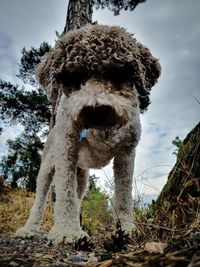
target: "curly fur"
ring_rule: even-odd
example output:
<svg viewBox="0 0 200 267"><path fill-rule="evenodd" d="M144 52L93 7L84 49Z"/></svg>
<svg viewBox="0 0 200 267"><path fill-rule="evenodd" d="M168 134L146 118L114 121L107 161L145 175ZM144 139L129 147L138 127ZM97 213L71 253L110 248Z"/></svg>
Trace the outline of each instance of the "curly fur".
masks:
<svg viewBox="0 0 200 267"><path fill-rule="evenodd" d="M98 25L89 25L78 30L69 32L58 40L53 50L49 53L48 58L38 69L37 73L39 81L46 91L50 100L52 101L56 101L59 88L58 78L60 74L64 74L67 84L74 83L75 77L85 78L95 74L96 75L104 77L110 71L119 69L119 74L122 68L125 74L136 88L139 94L143 96L147 95L152 87L156 82L160 74L160 65L157 59L152 56L148 48L139 43L133 36L133 35L126 32L123 28Z"/></svg>
<svg viewBox="0 0 200 267"><path fill-rule="evenodd" d="M37 70L38 79L52 101L57 101L58 93L62 93L59 99L55 125L48 136L43 153L41 165L37 180L36 198L28 219L24 227L20 228L16 233L21 236L31 236L38 233L42 220L48 191L52 180L54 180L56 196L54 225L49 234L48 238L56 244L64 242L70 242L86 234L81 228L79 220L80 206L86 192L89 173L88 168L102 168L114 157L114 165L115 193L114 200L115 210L124 230L129 232L133 229L132 206L132 181L134 164L135 150L140 138L141 129L139 115L139 95L148 95L151 88L155 83L160 73L160 66L157 59L152 56L149 50L136 41L131 34L118 27L114 27L95 25L89 25L78 30L70 32L59 39L44 62L40 64ZM88 134L82 141L80 135L83 128L88 128Z"/></svg>

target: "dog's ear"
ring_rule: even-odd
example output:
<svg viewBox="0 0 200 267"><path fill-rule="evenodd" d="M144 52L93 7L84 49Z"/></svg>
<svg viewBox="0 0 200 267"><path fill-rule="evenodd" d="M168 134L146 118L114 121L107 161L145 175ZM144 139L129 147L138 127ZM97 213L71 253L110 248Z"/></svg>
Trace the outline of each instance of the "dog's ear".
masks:
<svg viewBox="0 0 200 267"><path fill-rule="evenodd" d="M46 91L48 99L53 102L56 102L59 91L59 84L57 83L56 76L62 69L65 63L65 57L64 50L60 48L56 45L48 54L45 60L37 66L36 71L36 77L38 81L41 85L44 90Z"/></svg>
<svg viewBox="0 0 200 267"><path fill-rule="evenodd" d="M139 73L137 73L135 81L135 86L140 96L144 97L148 96L152 87L154 86L158 79L160 75L161 71L161 67L159 61L154 57L152 55L148 48L139 43L137 43L139 51Z"/></svg>

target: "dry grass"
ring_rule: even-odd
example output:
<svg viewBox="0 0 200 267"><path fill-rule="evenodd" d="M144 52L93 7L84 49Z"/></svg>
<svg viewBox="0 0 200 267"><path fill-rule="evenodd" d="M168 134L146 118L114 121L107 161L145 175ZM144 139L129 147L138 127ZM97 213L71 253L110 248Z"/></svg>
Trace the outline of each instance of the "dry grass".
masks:
<svg viewBox="0 0 200 267"><path fill-rule="evenodd" d="M193 232L200 232L200 205L199 198L193 198L191 202L186 202L181 201L172 203L165 203L165 205L161 206L156 203L151 204L145 209L139 209L135 208L134 211L135 224L137 228L135 235L135 242L141 242L158 241L170 243L172 240L176 240L187 237Z"/></svg>
<svg viewBox="0 0 200 267"><path fill-rule="evenodd" d="M191 231L199 231L200 227L200 221L199 204L199 198L194 199L191 206L191 201L183 204L180 200L176 205L174 210L174 203L168 203L168 206L159 207L151 205L145 209L134 208L134 213L135 223L137 230L135 239L139 242L142 241L163 241L167 242L174 238L176 238L189 235ZM28 192L21 190L12 189L4 186L0 193L0 233L13 233L20 227L24 225L27 219L35 197L35 193ZM42 232L47 233L53 224L53 206L49 200L49 204L45 213L44 220L42 227ZM91 229L96 229L103 227L102 224L94 220L93 215L90 214L89 218L84 216L84 223L87 227L87 220L91 220L92 224L89 228L91 235L95 234ZM193 219L191 223L185 223L183 217L189 213L191 217L192 212L188 213L192 208L196 211L196 214L193 213ZM179 223L178 223L177 217L179 217ZM196 208L194 209L194 203ZM181 219L181 225L180 222L180 217Z"/></svg>
<svg viewBox="0 0 200 267"><path fill-rule="evenodd" d="M29 215L30 209L32 206L34 200L35 194L35 193L23 191L23 190L10 189L10 188L4 186L0 193L0 233L11 233L15 232L18 228L24 225ZM49 205L46 211L44 218L44 223L42 229L44 232L48 231L51 227L53 222L52 219L52 207L53 206Z"/></svg>

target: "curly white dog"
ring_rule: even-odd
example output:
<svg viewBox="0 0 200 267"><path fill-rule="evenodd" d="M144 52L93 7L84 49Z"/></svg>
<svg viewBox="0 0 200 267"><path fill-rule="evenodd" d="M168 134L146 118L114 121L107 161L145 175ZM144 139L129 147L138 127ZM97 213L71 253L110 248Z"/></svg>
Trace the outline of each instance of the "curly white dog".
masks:
<svg viewBox="0 0 200 267"><path fill-rule="evenodd" d="M106 165L114 157L115 196L114 201L115 209L120 219L123 230L130 232L133 226L132 209L132 180L134 164L135 150L139 140L141 129L139 115L141 106L145 106L151 88L156 82L160 74L160 65L157 59L152 56L149 50L138 42L122 28L97 25L88 25L78 30L69 32L58 40L55 46L48 55L45 61L38 66L37 73L38 80L46 91L51 102L59 98L55 125L48 137L43 154L41 166L37 180L36 198L28 219L24 227L20 228L16 233L21 236L32 236L38 233L41 224L48 192L52 179L54 179L56 196L54 225L49 234L49 239L55 243L70 242L87 234L81 228L79 220L80 207L86 191L89 168L100 168ZM62 97L57 97L60 91Z"/></svg>

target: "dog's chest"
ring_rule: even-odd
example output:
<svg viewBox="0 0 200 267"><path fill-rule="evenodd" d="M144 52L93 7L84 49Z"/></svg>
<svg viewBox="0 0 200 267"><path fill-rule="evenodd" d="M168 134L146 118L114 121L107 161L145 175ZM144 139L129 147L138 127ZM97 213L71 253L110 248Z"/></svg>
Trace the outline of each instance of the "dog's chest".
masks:
<svg viewBox="0 0 200 267"><path fill-rule="evenodd" d="M113 158L116 145L116 143L113 139L111 133L108 131L101 131L90 129L88 132L86 137L81 140L80 139L79 148L79 153L78 166L85 169L92 168L99 168L103 167L108 164L111 159Z"/></svg>

